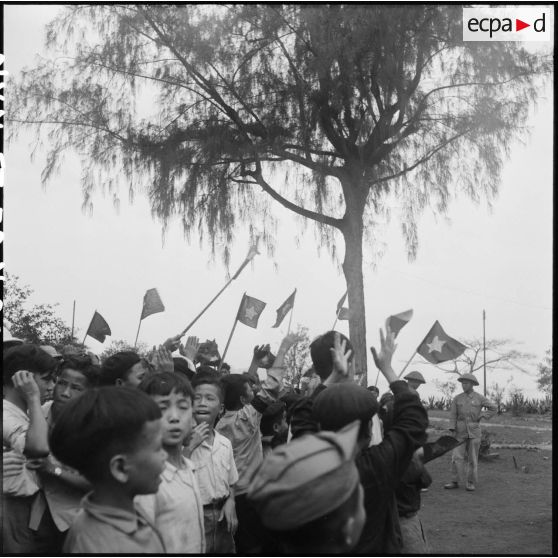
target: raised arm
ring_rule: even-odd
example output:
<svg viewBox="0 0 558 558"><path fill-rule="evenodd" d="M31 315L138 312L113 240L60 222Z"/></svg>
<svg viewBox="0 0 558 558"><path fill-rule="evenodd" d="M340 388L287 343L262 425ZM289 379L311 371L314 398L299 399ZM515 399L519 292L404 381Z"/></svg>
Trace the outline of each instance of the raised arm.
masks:
<svg viewBox="0 0 558 558"><path fill-rule="evenodd" d="M40 394L39 387L31 372L24 370L19 370L14 375L12 379L14 386L26 400L28 408L28 414L30 422L26 435L24 449L23 453L29 458L43 457L49 454L48 437L48 426L41 407Z"/></svg>

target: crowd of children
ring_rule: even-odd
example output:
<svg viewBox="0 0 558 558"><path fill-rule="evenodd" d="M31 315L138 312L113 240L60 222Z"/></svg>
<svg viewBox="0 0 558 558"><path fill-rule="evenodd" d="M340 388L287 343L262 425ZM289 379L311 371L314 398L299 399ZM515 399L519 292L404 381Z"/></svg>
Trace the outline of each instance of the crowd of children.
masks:
<svg viewBox="0 0 558 558"><path fill-rule="evenodd" d="M278 555L282 554L351 553L370 555L401 552L422 547L405 545L405 517L416 513L417 492L429 482L421 460L428 419L415 388L398 379L391 366L395 337L388 328L381 336L379 353L372 349L375 363L390 384L392 399L378 400L376 391L355 384L350 341L340 333L329 331L312 341L310 348L313 367L302 392L284 384L285 355L297 339L293 333L286 336L274 356L266 345L255 348L246 374L232 374L215 359L211 362L196 355L197 341L185 352L176 338L169 339L146 360L133 351L118 352L100 363L93 354L66 354L13 339L4 342L3 369L3 455L2 540L4 553L35 554L82 553L132 554L141 553Z"/></svg>

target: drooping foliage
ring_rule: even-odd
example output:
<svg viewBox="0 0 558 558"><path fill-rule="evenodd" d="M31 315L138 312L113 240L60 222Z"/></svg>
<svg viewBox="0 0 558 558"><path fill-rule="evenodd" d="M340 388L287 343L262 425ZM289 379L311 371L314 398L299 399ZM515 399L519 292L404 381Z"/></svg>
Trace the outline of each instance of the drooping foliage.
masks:
<svg viewBox="0 0 558 558"><path fill-rule="evenodd" d="M48 28L47 44L55 55L22 75L7 109L13 123L40 125L49 154L42 178L48 181L60 166L65 152L71 149L82 156L84 203L88 207L95 187L117 193L119 181L149 197L154 215L165 224L172 215L180 215L186 233L197 232L215 249L220 246L226 263L236 229L248 222L251 234L260 233L271 251L275 221L267 203L270 197L287 209L318 224L319 244L327 245L335 257L339 230L345 241L345 271L349 292L351 338L365 329L362 284L362 239L373 244L377 221L388 216L389 201L398 199L402 229L411 258L418 247L417 217L426 206L445 212L452 195L461 191L474 200L492 200L497 190L500 171L514 138L524 138L527 118L543 76L550 72L551 57L529 54L520 43L463 43L460 5L341 5L281 4L259 5L78 5L68 6ZM362 364L365 346L358 338L356 352Z"/></svg>

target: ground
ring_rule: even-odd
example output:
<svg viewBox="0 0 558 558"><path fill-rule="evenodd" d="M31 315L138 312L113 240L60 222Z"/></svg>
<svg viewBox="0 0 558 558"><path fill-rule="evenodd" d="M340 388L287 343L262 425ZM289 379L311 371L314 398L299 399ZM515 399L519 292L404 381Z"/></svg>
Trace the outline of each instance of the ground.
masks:
<svg viewBox="0 0 558 558"><path fill-rule="evenodd" d="M479 481L475 492L470 493L461 488L457 490L444 490L443 485L450 480L450 467L451 453L429 463L427 467L433 479L430 489L422 494L422 508L420 513L434 554L478 554L550 555L552 551L552 425L550 418L518 417L504 415L495 417L484 426L491 434L491 451L500 455L491 461L479 461ZM433 411L431 418L430 441L445 432L448 423L438 419L447 418L447 412ZM518 449L519 444L546 448ZM501 446L512 445L513 449Z"/></svg>

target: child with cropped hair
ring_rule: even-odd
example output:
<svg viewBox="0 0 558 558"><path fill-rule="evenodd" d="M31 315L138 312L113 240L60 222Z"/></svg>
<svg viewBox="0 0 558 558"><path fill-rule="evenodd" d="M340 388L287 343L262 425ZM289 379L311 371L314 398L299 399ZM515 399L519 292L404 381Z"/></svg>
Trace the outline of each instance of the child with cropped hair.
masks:
<svg viewBox="0 0 558 558"><path fill-rule="evenodd" d="M283 338L272 368L268 370L267 377L261 384L256 397L251 384L251 378L256 379L253 374L228 374L223 377L225 412L217 424L216 430L230 440L239 476L235 492L235 499L238 527L235 538L236 550L241 554L261 554L266 541L258 516L253 507L247 500L246 493L251 478L263 461L263 454L260 427L261 416L268 404L279 396L283 383L284 368L283 363L286 352L298 338L296 334L290 334Z"/></svg>
<svg viewBox="0 0 558 558"><path fill-rule="evenodd" d="M148 395L160 408L162 415L163 447L168 455L161 477L162 482L156 494L138 497L136 501L147 513L159 530L168 553L196 554L205 553L205 544L203 510L198 482L194 473L194 464L182 454L184 441L192 432L192 416L193 390L191 384L183 375L172 372L163 372L146 377L137 388Z"/></svg>
<svg viewBox="0 0 558 558"><path fill-rule="evenodd" d="M230 441L215 430L215 424L223 409L223 389L219 374L206 372L196 376L193 383L194 391L194 417L197 423L195 439L190 447L192 460L195 464L197 478L199 483L204 512L204 522L206 542L206 553L211 554L230 554L235 552L234 536L238 523L236 514L234 486L238 480L238 474Z"/></svg>
<svg viewBox="0 0 558 558"><path fill-rule="evenodd" d="M260 425L260 429L262 436L262 446L264 458L277 446L287 442L288 427L286 415L286 405L283 401L279 400L269 404L262 414Z"/></svg>
<svg viewBox="0 0 558 558"><path fill-rule="evenodd" d="M134 497L140 494L151 494L157 491L161 481L160 476L165 464L166 454L162 446L161 411L151 398L135 389L110 387L89 389L65 405L51 431L49 439L50 448L57 459L78 471L92 483L94 489L82 500L82 508L69 530L63 549L64 553L121 554L148 553L164 553L165 548L160 534L143 512L134 505Z"/></svg>
<svg viewBox="0 0 558 558"><path fill-rule="evenodd" d="M49 398L52 392L54 373L57 366L57 361L37 346L29 344L12 346L3 354L3 463L8 459L19 466L16 473L3 476L2 513L2 530L3 552L8 553L32 554L42 552L48 544L48 534L43 536L44 529L39 530L29 523L31 510L39 491L37 475L27 467L28 459L45 457L49 452L47 440L48 426L41 408L41 403Z"/></svg>

